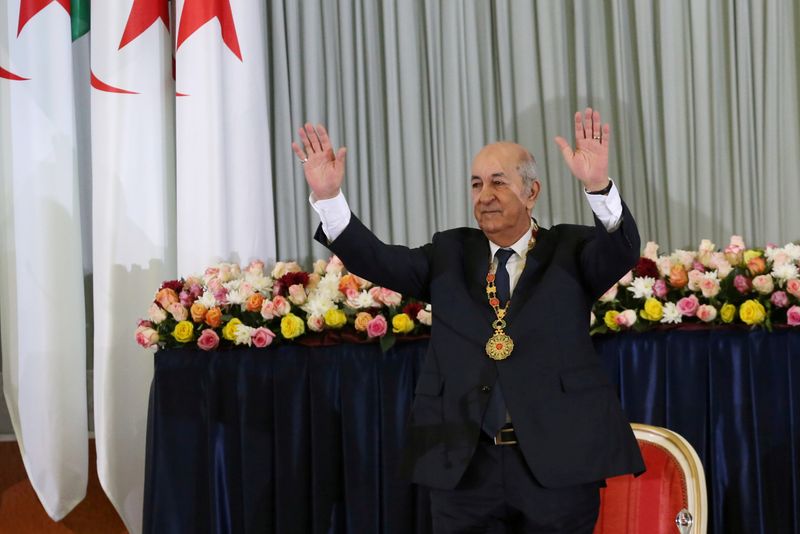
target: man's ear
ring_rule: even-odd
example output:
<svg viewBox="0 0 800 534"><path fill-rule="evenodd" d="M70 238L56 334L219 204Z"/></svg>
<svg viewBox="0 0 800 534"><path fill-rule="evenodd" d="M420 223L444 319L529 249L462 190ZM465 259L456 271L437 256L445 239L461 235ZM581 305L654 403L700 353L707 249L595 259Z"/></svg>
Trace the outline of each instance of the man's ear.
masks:
<svg viewBox="0 0 800 534"><path fill-rule="evenodd" d="M525 204L528 210L532 210L538 198L539 194L541 190L541 184L538 179L533 181L530 192L526 200Z"/></svg>

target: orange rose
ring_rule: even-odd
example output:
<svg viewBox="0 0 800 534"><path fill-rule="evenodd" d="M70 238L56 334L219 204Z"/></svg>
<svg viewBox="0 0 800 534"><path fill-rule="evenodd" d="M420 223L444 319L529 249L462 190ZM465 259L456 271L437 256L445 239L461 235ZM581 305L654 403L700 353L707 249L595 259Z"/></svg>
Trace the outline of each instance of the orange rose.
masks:
<svg viewBox="0 0 800 534"><path fill-rule="evenodd" d="M264 299L264 297L259 293L255 293L249 297L246 302L246 307L247 311L256 312L260 312Z"/></svg>
<svg viewBox="0 0 800 534"><path fill-rule="evenodd" d="M752 275L758 275L764 273L766 269L766 263L763 257L758 256L750 259L746 264L748 269Z"/></svg>
<svg viewBox="0 0 800 534"><path fill-rule="evenodd" d="M205 318L207 311L208 311L206 307L198 302L192 304L190 310L191 316L193 321L197 323L202 323Z"/></svg>
<svg viewBox="0 0 800 534"><path fill-rule="evenodd" d="M175 303L180 301L180 300L177 294L173 289L169 288L163 288L158 291L154 300L159 303L164 309L168 308L170 304Z"/></svg>
<svg viewBox="0 0 800 534"><path fill-rule="evenodd" d="M688 283L689 279L685 267L681 264L676 264L671 267L670 272L669 279L670 285L676 288L681 288L685 287Z"/></svg>
<svg viewBox="0 0 800 534"><path fill-rule="evenodd" d="M361 312L356 315L354 327L357 331L366 332L369 323L373 318L369 313L365 312Z"/></svg>
<svg viewBox="0 0 800 534"><path fill-rule="evenodd" d="M346 293L349 288L355 291L360 291L360 287L359 280L356 276L351 274L348 274L343 276L340 280L338 288L341 293Z"/></svg>
<svg viewBox="0 0 800 534"><path fill-rule="evenodd" d="M221 325L222 315L221 310L217 307L213 307L206 312L205 319L206 324L207 324L213 328L217 328Z"/></svg>

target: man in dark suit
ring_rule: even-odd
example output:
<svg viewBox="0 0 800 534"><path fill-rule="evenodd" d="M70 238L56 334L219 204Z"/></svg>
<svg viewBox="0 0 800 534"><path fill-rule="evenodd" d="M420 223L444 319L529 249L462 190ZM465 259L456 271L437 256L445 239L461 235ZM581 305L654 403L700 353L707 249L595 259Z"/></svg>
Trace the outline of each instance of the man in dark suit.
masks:
<svg viewBox="0 0 800 534"><path fill-rule="evenodd" d="M599 113L589 109L575 114L575 150L562 137L555 138L570 169L583 186L595 216L595 226L559 225L545 230L530 216L541 189L532 155L518 144L503 142L485 146L473 160L471 184L474 213L480 229L459 228L435 234L430 244L414 249L383 244L350 211L341 192L346 152L343 147L335 154L324 127L307 124L300 131L303 146L293 143L312 193L310 201L323 220L315 237L339 256L350 271L380 285L432 303L433 321L429 351L417 382L414 405L407 432L406 469L414 482L430 487L435 533L497 532L591 533L599 510L599 489L606 477L645 470L637 445L611 384L601 368L588 333L591 304L637 262L640 243L636 224L608 175L609 125L602 125Z"/></svg>

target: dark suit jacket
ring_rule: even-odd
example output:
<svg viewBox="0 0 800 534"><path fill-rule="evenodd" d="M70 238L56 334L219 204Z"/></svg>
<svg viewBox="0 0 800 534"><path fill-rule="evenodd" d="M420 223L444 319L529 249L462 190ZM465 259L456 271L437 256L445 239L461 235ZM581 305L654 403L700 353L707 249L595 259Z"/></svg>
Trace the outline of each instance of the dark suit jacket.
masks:
<svg viewBox="0 0 800 534"><path fill-rule="evenodd" d="M484 346L493 332L491 324L495 317L485 294L485 276L489 266L489 241L479 229L459 228L437 233L429 244L413 249L381 243L354 215L344 232L330 243L319 226L315 238L339 256L350 271L372 282L432 304L433 322L428 352L415 389L415 399L406 437L404 470L414 482L435 488L452 489L461 478L477 446L482 417L488 401L490 388L499 380L523 455L534 476L544 487L562 487L597 481L620 474L645 471L639 449L614 390L594 351L589 332L590 311L595 300L633 266L639 256L640 242L637 227L627 207L623 205L623 223L611 234L595 219L595 227L564 225L541 229L511 298L506 331L516 344L513 353L504 361L496 362L487 357Z"/></svg>

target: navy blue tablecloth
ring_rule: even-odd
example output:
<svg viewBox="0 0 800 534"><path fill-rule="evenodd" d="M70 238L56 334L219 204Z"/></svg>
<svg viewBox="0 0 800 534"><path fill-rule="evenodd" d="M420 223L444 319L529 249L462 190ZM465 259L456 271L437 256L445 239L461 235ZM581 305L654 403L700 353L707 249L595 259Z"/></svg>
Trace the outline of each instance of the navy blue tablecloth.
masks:
<svg viewBox="0 0 800 534"><path fill-rule="evenodd" d="M427 492L396 476L404 425L410 411L415 380L428 343L424 340L399 344L383 355L376 345L344 345L314 348L298 346L205 353L198 350L173 350L157 352L150 402L144 512L144 533L277 533L427 534L431 532ZM704 463L708 484L711 534L800 533L800 332L784 330L772 333L729 330L634 333L597 338L594 343L618 388L630 420L671 428L690 440Z"/></svg>

